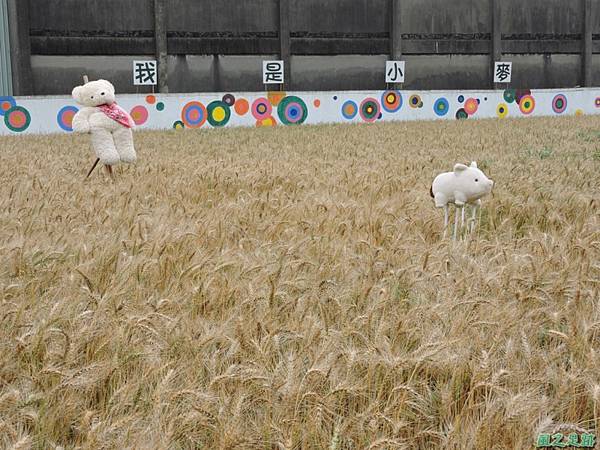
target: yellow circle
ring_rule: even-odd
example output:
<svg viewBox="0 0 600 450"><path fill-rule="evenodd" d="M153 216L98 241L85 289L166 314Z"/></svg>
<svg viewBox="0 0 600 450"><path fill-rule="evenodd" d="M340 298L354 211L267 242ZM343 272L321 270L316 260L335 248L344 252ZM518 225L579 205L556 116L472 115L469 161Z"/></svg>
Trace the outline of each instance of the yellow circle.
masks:
<svg viewBox="0 0 600 450"><path fill-rule="evenodd" d="M582 109L577 109L575 113L576 116L582 116L584 113Z"/></svg>
<svg viewBox="0 0 600 450"><path fill-rule="evenodd" d="M503 118L507 116L508 112L508 108L506 104L504 103L500 103L497 107L497 108L496 112L498 117Z"/></svg>
<svg viewBox="0 0 600 450"><path fill-rule="evenodd" d="M219 106L214 109L212 115L214 120L218 122L219 122L223 121L226 115L225 110L221 107Z"/></svg>

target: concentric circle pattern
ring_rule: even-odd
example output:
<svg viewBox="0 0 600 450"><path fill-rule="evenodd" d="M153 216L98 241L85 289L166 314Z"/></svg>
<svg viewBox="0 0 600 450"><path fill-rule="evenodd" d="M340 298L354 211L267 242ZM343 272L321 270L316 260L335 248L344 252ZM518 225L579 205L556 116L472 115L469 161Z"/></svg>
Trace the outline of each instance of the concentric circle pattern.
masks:
<svg viewBox="0 0 600 450"><path fill-rule="evenodd" d="M186 128L199 128L206 122L207 118L207 112L205 106L201 103L197 101L190 101L182 107L181 119Z"/></svg>
<svg viewBox="0 0 600 450"><path fill-rule="evenodd" d="M285 96L279 103L277 109L279 118L282 123L286 125L301 124L308 118L308 109L306 104L300 97L294 96Z"/></svg>
<svg viewBox="0 0 600 450"><path fill-rule="evenodd" d="M206 109L208 122L214 127L221 127L227 124L230 118L230 114L231 114L229 105L223 101L217 100L209 103Z"/></svg>

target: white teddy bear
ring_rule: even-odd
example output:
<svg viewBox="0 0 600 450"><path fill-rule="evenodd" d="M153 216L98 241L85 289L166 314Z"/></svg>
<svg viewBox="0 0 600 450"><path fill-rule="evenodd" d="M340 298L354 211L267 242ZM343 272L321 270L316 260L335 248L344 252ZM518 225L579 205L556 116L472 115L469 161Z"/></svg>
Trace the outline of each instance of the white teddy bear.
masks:
<svg viewBox="0 0 600 450"><path fill-rule="evenodd" d="M459 163L454 166L453 172L446 172L438 175L434 180L430 189L430 195L434 198L435 206L439 208L444 207L445 212L444 223L444 237L448 223L448 204L453 203L457 208L461 207L462 219L462 225L464 225L464 209L465 205L471 205L473 208L473 212L471 228L473 227L477 207L481 205L481 198L490 193L494 185L493 180L489 179L478 167L474 160L469 167ZM456 238L458 222L458 214L455 214L454 238Z"/></svg>
<svg viewBox="0 0 600 450"><path fill-rule="evenodd" d="M75 132L90 133L93 148L99 161L105 165L108 171L112 175L111 166L120 162L131 163L136 160L136 154L133 143L132 129L135 125L130 115L116 104L114 86L106 80L89 81L82 86L75 87L72 92L72 97L80 104L84 106L73 117L72 127Z"/></svg>

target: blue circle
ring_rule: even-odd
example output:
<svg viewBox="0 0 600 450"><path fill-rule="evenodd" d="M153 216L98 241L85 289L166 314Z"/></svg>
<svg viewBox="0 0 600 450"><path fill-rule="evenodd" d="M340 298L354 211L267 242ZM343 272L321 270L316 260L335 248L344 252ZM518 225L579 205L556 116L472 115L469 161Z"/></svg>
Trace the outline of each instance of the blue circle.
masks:
<svg viewBox="0 0 600 450"><path fill-rule="evenodd" d="M186 111L185 112L185 117L187 121L188 122L192 125L196 125L202 122L204 118L204 113L202 109L196 105L191 105L193 106L188 107ZM189 114L194 110L198 111L199 114L197 120L194 120L190 118Z"/></svg>
<svg viewBox="0 0 600 450"><path fill-rule="evenodd" d="M0 112L0 116L4 116L5 112L16 106L16 100L11 96L0 96L0 106L4 103L7 102L10 104L10 107L6 109L2 109L2 107L0 107Z"/></svg>
<svg viewBox="0 0 600 450"><path fill-rule="evenodd" d="M62 116L65 112L71 111L75 113L75 114L80 110L76 107L67 105L69 106L65 106L58 111L57 116L57 122L60 128L65 131L69 132L73 131L72 127L67 124L63 121Z"/></svg>
<svg viewBox="0 0 600 450"><path fill-rule="evenodd" d="M342 106L342 113L343 117L349 120L354 118L357 114L358 112L358 108L357 104L353 101L351 100L347 100ZM345 110L348 108L352 108L352 110L348 112Z"/></svg>
<svg viewBox="0 0 600 450"><path fill-rule="evenodd" d="M288 110L288 114L293 117L295 117L297 116L299 112L297 108L295 107L293 107Z"/></svg>
<svg viewBox="0 0 600 450"><path fill-rule="evenodd" d="M458 100L459 104L460 103L464 102L464 97L463 95L459 95Z"/></svg>
<svg viewBox="0 0 600 450"><path fill-rule="evenodd" d="M337 96L333 96L333 100L337 100L339 98Z"/></svg>
<svg viewBox="0 0 600 450"><path fill-rule="evenodd" d="M449 109L449 103L447 99L442 97L436 100L434 104L433 109L436 115L440 117L444 116L448 113Z"/></svg>
<svg viewBox="0 0 600 450"><path fill-rule="evenodd" d="M401 109L403 102L402 96L400 92L396 90L389 90L383 92L381 98L381 105L385 111L392 113L396 112ZM388 98L390 95L395 97L395 100L390 105Z"/></svg>

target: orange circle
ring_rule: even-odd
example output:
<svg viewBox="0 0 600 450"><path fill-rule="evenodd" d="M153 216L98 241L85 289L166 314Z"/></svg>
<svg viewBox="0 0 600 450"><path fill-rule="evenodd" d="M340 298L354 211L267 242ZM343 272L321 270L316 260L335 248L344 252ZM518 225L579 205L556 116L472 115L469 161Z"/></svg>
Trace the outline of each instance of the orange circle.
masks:
<svg viewBox="0 0 600 450"><path fill-rule="evenodd" d="M472 98L468 98L470 99L467 99L464 106L464 110L466 111L468 115L472 115L476 112L478 108L478 104L476 99Z"/></svg>
<svg viewBox="0 0 600 450"><path fill-rule="evenodd" d="M147 103L152 104L154 104L156 101L156 97L153 95L147 95L146 98Z"/></svg>
<svg viewBox="0 0 600 450"><path fill-rule="evenodd" d="M247 100L245 99L238 99L235 101L234 108L235 110L238 115L244 115L248 112L249 108L249 104Z"/></svg>
<svg viewBox="0 0 600 450"><path fill-rule="evenodd" d="M319 99L315 99L314 101L314 105L317 109L320 105L320 101Z"/></svg>
<svg viewBox="0 0 600 450"><path fill-rule="evenodd" d="M277 106L280 102L286 95L286 93L282 91L268 91L267 93L267 97L269 101L273 106Z"/></svg>
<svg viewBox="0 0 600 450"><path fill-rule="evenodd" d="M0 106L0 110L5 111L9 110L10 109L12 105L7 101L3 102L2 103Z"/></svg>

